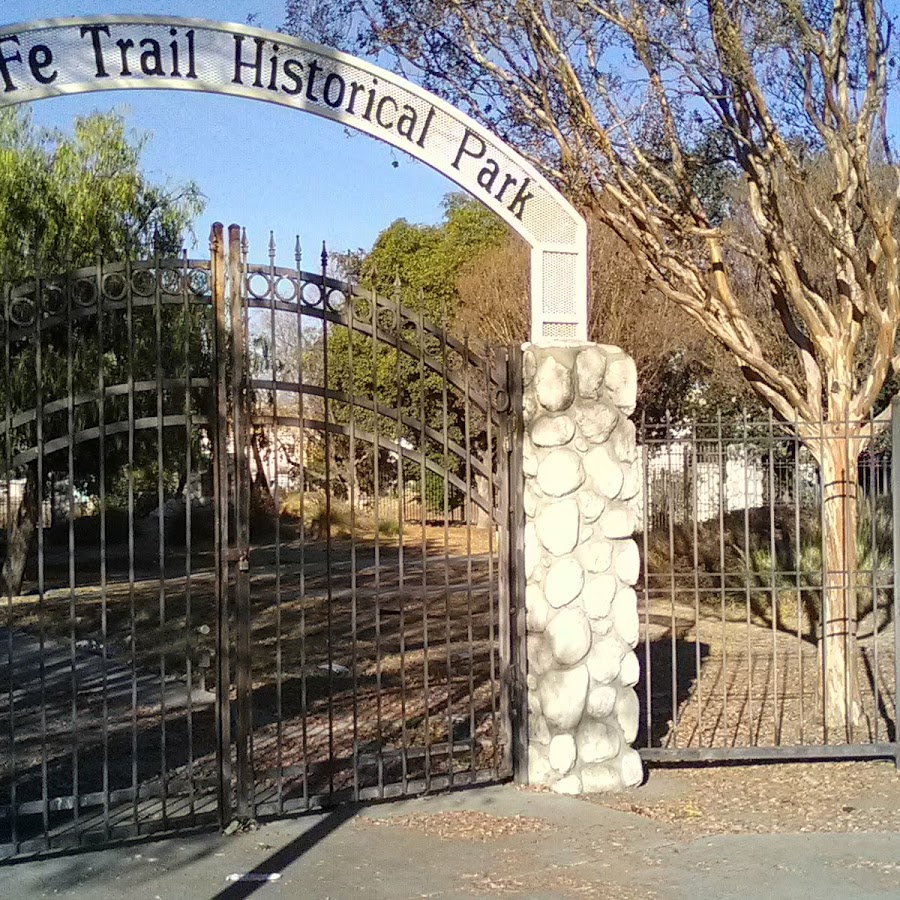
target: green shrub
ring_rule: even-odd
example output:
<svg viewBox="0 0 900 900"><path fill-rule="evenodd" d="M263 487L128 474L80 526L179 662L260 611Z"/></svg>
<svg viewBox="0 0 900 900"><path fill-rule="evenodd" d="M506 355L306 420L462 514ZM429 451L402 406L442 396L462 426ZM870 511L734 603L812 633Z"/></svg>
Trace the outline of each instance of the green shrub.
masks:
<svg viewBox="0 0 900 900"><path fill-rule="evenodd" d="M695 576L703 605L720 611L724 593L727 614L737 615L746 610L748 595L752 614L771 624L774 611L777 626L796 631L799 617L801 631L811 638L820 630L823 575L822 537L820 507L801 507L798 525L794 507L776 507L773 515L767 507L724 515L721 526L718 518L696 525L696 548L693 524L681 524L652 531L648 537L646 568L649 586L656 595L669 595L674 574L676 598L693 605ZM876 605L880 611L889 608L891 600L893 523L890 498L861 499L858 504L856 594L858 619L870 614Z"/></svg>
<svg viewBox="0 0 900 900"><path fill-rule="evenodd" d="M801 530L798 548L795 528L788 541L776 541L774 560L771 543L752 546L749 555L741 548L739 554L757 585L774 591L783 608L785 599L792 600L795 612L798 590L808 628L818 632L821 620L822 590L825 567L823 558L821 518L817 509L805 511L806 528ZM872 612L876 604L879 609L887 608L890 601L888 590L892 585L893 564L892 558L893 525L890 498L860 499L857 510L855 593L857 617L864 617Z"/></svg>

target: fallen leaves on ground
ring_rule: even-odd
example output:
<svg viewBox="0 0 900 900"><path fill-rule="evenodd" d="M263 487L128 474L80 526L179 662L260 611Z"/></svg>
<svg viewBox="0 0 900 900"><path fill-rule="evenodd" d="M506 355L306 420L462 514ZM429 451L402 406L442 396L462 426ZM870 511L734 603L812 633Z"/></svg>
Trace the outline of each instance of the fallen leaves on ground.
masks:
<svg viewBox="0 0 900 900"><path fill-rule="evenodd" d="M588 799L610 808L681 828L687 836L750 833L761 834L811 832L900 832L900 776L892 762L833 762L651 770L647 786L615 795L593 795Z"/></svg>
<svg viewBox="0 0 900 900"><path fill-rule="evenodd" d="M553 830L552 826L544 820L519 815L506 817L497 816L477 811L458 810L431 814L392 816L367 820L375 825L407 828L445 840L463 840L483 842L513 835L535 833Z"/></svg>

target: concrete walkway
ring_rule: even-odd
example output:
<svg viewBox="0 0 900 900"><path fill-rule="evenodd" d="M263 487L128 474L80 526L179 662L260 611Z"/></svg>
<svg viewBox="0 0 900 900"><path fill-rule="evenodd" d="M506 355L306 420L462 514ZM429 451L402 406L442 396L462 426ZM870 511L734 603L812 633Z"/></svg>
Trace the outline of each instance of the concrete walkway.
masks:
<svg viewBox="0 0 900 900"><path fill-rule="evenodd" d="M691 839L665 824L577 799L501 785L430 798L354 808L266 824L253 832L228 836L210 834L121 846L113 849L0 867L0 898L74 897L95 900L126 897L165 900L230 900L287 897L308 900L505 897L546 898L717 898L880 898L900 896L900 835L890 834L729 835ZM233 874L246 880L228 881Z"/></svg>

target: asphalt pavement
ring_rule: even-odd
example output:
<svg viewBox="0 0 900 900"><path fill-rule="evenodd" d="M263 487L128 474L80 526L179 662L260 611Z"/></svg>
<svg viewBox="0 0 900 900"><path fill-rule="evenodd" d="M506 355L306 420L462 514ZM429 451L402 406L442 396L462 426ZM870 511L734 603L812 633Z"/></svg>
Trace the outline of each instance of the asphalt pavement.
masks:
<svg viewBox="0 0 900 900"><path fill-rule="evenodd" d="M0 898L145 898L155 900L231 900L289 897L313 900L500 897L545 898L717 898L900 898L900 836L892 833L828 834L732 834L692 838L670 825L582 800L506 785L360 807L352 807L263 824L258 829L229 835L204 833L0 866Z"/></svg>

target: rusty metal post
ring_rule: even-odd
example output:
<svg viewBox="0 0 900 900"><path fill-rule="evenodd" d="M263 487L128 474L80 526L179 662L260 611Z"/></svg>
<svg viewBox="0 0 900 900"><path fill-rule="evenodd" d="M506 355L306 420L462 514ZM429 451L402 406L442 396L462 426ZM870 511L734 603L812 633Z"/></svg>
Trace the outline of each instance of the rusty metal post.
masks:
<svg viewBox="0 0 900 900"><path fill-rule="evenodd" d="M513 640L515 601L512 595L513 551L510 529L512 505L510 471L514 432L510 414L509 371L509 358L506 348L497 348L494 354L493 366L497 380L496 385L490 387L489 395L497 397L497 401L488 413L498 415L498 436L497 459L500 470L498 499L499 549L498 607L499 621L500 680L502 687L500 699L500 738L502 746L501 768L504 776L512 772L514 764L514 719L515 669L513 663Z"/></svg>
<svg viewBox="0 0 900 900"><path fill-rule="evenodd" d="M507 373L508 407L506 416L509 441L507 468L509 497L508 540L510 651L510 711L512 735L512 774L518 783L528 783L528 701L526 679L526 611L525 602L526 580L524 561L524 531L525 527L523 454L524 436L523 407L523 355L521 345L510 345L507 355Z"/></svg>
<svg viewBox="0 0 900 900"><path fill-rule="evenodd" d="M214 459L215 535L216 655L216 731L219 824L224 827L231 819L231 784L232 780L230 744L231 727L230 714L230 652L228 588L229 574L228 558L229 536L227 385L227 371L228 325L225 294L226 282L224 231L222 223L214 223L210 237L210 278L214 316L214 344L213 363L215 386L214 416L211 429Z"/></svg>
<svg viewBox="0 0 900 900"><path fill-rule="evenodd" d="M228 230L228 268L232 347L232 404L234 456L235 545L237 564L235 575L235 589L237 640L236 686L237 690L237 815L241 818L253 817L254 812L251 750L252 724L252 695L250 591L249 560L250 530L249 526L250 504L249 466L247 449L249 430L247 379L247 350L245 343L241 226L231 224Z"/></svg>

